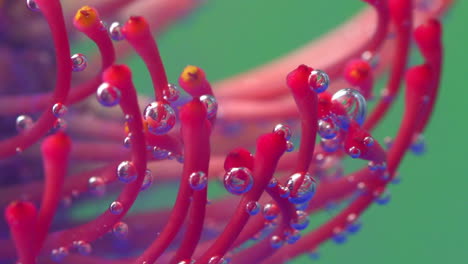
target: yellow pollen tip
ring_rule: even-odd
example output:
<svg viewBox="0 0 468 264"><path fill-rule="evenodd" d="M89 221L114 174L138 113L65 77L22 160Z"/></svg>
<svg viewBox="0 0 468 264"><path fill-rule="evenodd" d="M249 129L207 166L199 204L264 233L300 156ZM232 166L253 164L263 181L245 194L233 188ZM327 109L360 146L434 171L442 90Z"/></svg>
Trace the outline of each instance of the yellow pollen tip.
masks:
<svg viewBox="0 0 468 264"><path fill-rule="evenodd" d="M198 84L199 84L203 78L202 74L203 74L202 70L199 67L195 66L190 65L186 66L181 75L182 82L183 81L187 83Z"/></svg>
<svg viewBox="0 0 468 264"><path fill-rule="evenodd" d="M99 21L99 16L97 12L94 8L88 6L84 6L78 10L76 14L74 19L75 23L83 27L88 27Z"/></svg>

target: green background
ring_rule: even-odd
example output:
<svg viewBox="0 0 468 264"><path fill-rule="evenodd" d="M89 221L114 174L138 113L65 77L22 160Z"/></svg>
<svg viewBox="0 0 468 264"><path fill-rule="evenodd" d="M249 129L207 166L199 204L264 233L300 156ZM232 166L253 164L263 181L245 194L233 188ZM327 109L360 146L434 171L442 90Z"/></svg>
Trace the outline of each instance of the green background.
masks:
<svg viewBox="0 0 468 264"><path fill-rule="evenodd" d="M466 84L468 55L467 30L468 1L459 0L451 12L444 20L445 29L444 36L446 54L441 93L436 110L426 134L428 153L421 157L408 155L401 166L402 184L391 186L392 200L387 207L372 206L363 217L363 230L356 236L350 237L349 242L341 246L328 243L320 248L320 263L380 263L468 263L468 206L467 197L468 177L465 164L467 143L465 131L468 127L464 116L467 96ZM358 0L276 0L272 1L262 0L211 0L198 11L176 24L159 38L160 49L171 81L175 82L178 74L185 65L190 64L201 66L212 80L219 80L262 64L292 50L330 30L357 12L364 4ZM400 99L391 114L375 133L378 139L394 134L401 115L402 104ZM149 77L140 60L134 57L131 61L137 83L140 91L147 93L151 92ZM301 257L291 263L304 263L313 262L308 257ZM305 62L312 66L314 62ZM420 61L416 58L413 63Z"/></svg>

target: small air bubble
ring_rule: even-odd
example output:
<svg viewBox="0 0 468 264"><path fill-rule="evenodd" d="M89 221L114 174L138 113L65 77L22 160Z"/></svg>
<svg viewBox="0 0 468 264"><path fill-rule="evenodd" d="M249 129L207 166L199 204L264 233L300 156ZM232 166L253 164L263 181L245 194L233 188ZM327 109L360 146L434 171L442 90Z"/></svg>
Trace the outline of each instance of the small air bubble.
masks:
<svg viewBox="0 0 468 264"><path fill-rule="evenodd" d="M64 116L68 111L68 109L64 104L60 103L55 103L52 108L52 112L55 117L60 118Z"/></svg>
<svg viewBox="0 0 468 264"><path fill-rule="evenodd" d="M218 107L218 103L216 99L213 95L202 95L201 97L200 95L200 100L205 106L207 110L207 118L210 119L216 116Z"/></svg>
<svg viewBox="0 0 468 264"><path fill-rule="evenodd" d="M40 10L38 5L37 4L34 0L26 0L27 6L30 10L37 12L41 11Z"/></svg>
<svg viewBox="0 0 468 264"><path fill-rule="evenodd" d="M317 93L321 93L325 91L328 87L330 82L328 74L320 70L314 70L310 73L308 83L309 81L309 87L314 91Z"/></svg>
<svg viewBox="0 0 468 264"><path fill-rule="evenodd" d="M34 121L33 120L30 116L26 115L21 115L17 117L16 122L16 130L20 133L30 129L34 125Z"/></svg>
<svg viewBox="0 0 468 264"><path fill-rule="evenodd" d="M178 86L174 84L168 84L168 85L167 89L163 90L163 93L164 99L170 102L174 102L174 101L178 100L178 99L180 95L180 88L178 88Z"/></svg>
<svg viewBox="0 0 468 264"><path fill-rule="evenodd" d="M137 172L135 167L132 162L128 161L124 161L120 163L117 169L117 176L119 180L125 183L129 183L134 181L137 177Z"/></svg>
<svg viewBox="0 0 468 264"><path fill-rule="evenodd" d="M118 201L115 201L111 203L109 209L112 214L117 215L118 215L122 213L124 208L123 207L122 203Z"/></svg>
<svg viewBox="0 0 468 264"><path fill-rule="evenodd" d="M256 201L249 201L246 205L246 211L249 215L253 216L258 214L259 213L261 208L260 204Z"/></svg>
<svg viewBox="0 0 468 264"><path fill-rule="evenodd" d="M140 189L141 190L143 191L147 189L152 185L153 181L153 176L151 170L147 169L145 172L144 180L143 181L142 185Z"/></svg>
<svg viewBox="0 0 468 264"><path fill-rule="evenodd" d="M207 175L203 172L201 171L197 171L199 172L193 172L189 177L189 183L192 189L195 190L200 190L204 189L207 185L208 181Z"/></svg>
<svg viewBox="0 0 468 264"><path fill-rule="evenodd" d="M224 185L226 189L231 193L236 195L240 195L245 193L249 191L252 187L254 181L252 173L248 168L242 167L237 168L233 168L225 174L224 179Z"/></svg>
<svg viewBox="0 0 468 264"><path fill-rule="evenodd" d="M273 132L276 133L282 133L285 139L286 140L290 140L290 139L292 135L291 128L290 130L289 126L282 124L277 124L274 129Z"/></svg>
<svg viewBox="0 0 468 264"><path fill-rule="evenodd" d="M75 72L80 72L86 69L87 65L87 58L84 54L78 53L71 56L72 63L72 70Z"/></svg>
<svg viewBox="0 0 468 264"><path fill-rule="evenodd" d="M121 95L121 94L120 90L116 87L108 83L102 83L98 88L96 93L98 102L102 105L107 107L111 107L116 105L120 103Z"/></svg>
<svg viewBox="0 0 468 264"><path fill-rule="evenodd" d="M124 39L125 37L122 32L122 28L119 22L114 22L110 25L109 30L109 34L112 40L116 41L120 41Z"/></svg>
<svg viewBox="0 0 468 264"><path fill-rule="evenodd" d="M122 222L117 222L113 227L112 231L115 237L122 240L127 238L128 234L128 226L126 223Z"/></svg>
<svg viewBox="0 0 468 264"><path fill-rule="evenodd" d="M163 102L151 102L145 109L144 114L144 118L148 125L149 132L156 135L160 135L168 133L174 126L176 121L176 115L174 109L170 105Z"/></svg>

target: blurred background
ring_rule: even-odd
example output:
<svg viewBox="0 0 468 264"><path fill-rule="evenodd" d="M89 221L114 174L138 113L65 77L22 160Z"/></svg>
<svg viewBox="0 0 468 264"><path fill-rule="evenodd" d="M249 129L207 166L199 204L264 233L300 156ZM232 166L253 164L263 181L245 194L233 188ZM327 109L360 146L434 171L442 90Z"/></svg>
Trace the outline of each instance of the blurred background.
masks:
<svg viewBox="0 0 468 264"><path fill-rule="evenodd" d="M440 96L435 113L426 133L427 153L422 156L407 155L400 169L401 184L389 186L393 198L387 206L372 206L362 217L363 226L361 232L349 238L346 244L339 246L329 242L319 249L321 263L358 263L362 264L373 263L385 264L402 263L468 263L468 173L465 165L468 145L467 134L466 108L468 96L466 85L468 54L468 34L467 29L468 1L458 0L453 8L444 19L445 62ZM157 39L171 81L176 82L178 75L186 64L198 65L205 70L210 80L217 81L260 65L287 53L331 30L366 6L360 0L308 0L281 1L277 0L240 0L236 1L220 0L210 0L196 12L173 26ZM403 106L401 97L383 124L378 127L375 135L382 143L384 136L394 136L400 120ZM143 93L150 95L152 90L149 76L141 61L135 57L130 60L135 76L137 88ZM306 263L315 262L306 255L290 263ZM422 62L416 54L411 60L412 64ZM376 87L379 91L384 86L385 76ZM317 224L325 217L311 218L311 222ZM303 61L313 67L314 61Z"/></svg>

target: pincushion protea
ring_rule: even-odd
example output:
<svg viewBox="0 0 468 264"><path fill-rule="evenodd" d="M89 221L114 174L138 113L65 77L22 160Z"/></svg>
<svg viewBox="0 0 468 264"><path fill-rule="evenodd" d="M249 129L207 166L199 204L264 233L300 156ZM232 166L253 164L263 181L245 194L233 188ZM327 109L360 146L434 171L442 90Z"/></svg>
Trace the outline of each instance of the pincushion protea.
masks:
<svg viewBox="0 0 468 264"><path fill-rule="evenodd" d="M204 71L197 66L187 66L181 73L178 86L168 82L162 60L151 30L151 16L132 16L123 24L111 23L109 28L102 20L98 10L105 16L130 3L123 1L105 1L97 8L86 6L79 8L73 20L74 28L95 42L101 54L101 68L91 72L95 75L71 88L72 73L97 64L80 54L71 55L65 17L59 0L28 0L26 6L41 13L49 25L55 53L56 81L53 93L18 95L6 94L0 98L0 113L5 117L15 117L18 133L0 141L0 158L7 159L20 154L33 159L41 156L44 180L10 186L1 192L11 239L1 241L0 257L6 261L18 260L22 264L58 262L69 263L210 263L282 263L298 255L314 250L330 238L339 244L359 228L359 217L372 202L383 203L388 201L386 190L388 184L395 179L398 167L407 150L421 148L419 140L426 127L436 102L442 66L441 24L437 19L451 4L451 0L419 1L395 0L366 0L374 10L367 10L343 27L319 41L266 66L227 80L213 90ZM120 189L107 210L98 217L85 223L77 223L67 217L60 204L67 196L76 199L90 195L105 196L106 187ZM117 56L129 49L114 50L113 40L127 42L145 62L154 86L154 99L138 99L129 66L114 63ZM177 198L172 208L136 214L128 213L140 193L149 188L153 181L179 183ZM405 107L400 128L387 150L371 134L391 106L401 86L405 86ZM146 10L159 10L161 26L196 6L197 1L162 1L153 2ZM344 48L336 36L349 27L357 27L371 20L374 11L377 22L374 32L366 32ZM304 231L313 219L308 216L332 203L343 203L344 209L315 230ZM390 67L389 83L372 111L367 110L366 101L373 98L374 79ZM110 231L120 241L131 243L130 250L118 259L106 247L107 235ZM218 178L232 195L208 203L207 189ZM348 156L367 161L368 166L343 176L341 161ZM424 59L424 64L407 67L411 41L415 41ZM102 107L120 106L121 112L100 110L90 100L99 102ZM318 56L330 48L338 48L332 56ZM430 4L423 9L416 9L422 2ZM65 218L54 226L52 219ZM236 124L242 124L242 132L236 131ZM319 69L303 63L321 65Z"/></svg>

